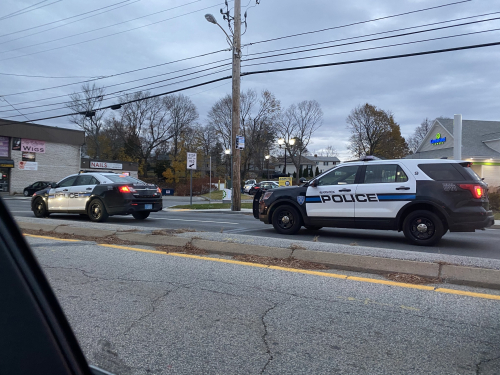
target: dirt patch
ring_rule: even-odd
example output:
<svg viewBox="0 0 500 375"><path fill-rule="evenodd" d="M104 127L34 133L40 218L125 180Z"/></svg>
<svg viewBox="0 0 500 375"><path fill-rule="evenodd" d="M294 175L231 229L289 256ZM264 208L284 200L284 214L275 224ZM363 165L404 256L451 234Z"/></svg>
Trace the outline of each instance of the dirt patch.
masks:
<svg viewBox="0 0 500 375"><path fill-rule="evenodd" d="M296 244L291 244L289 248L292 250L305 250L307 249L301 246Z"/></svg>
<svg viewBox="0 0 500 375"><path fill-rule="evenodd" d="M390 273L392 274L383 275L389 280L403 283L416 284L428 284L441 283L443 279L437 278L430 278L416 275L399 273Z"/></svg>
<svg viewBox="0 0 500 375"><path fill-rule="evenodd" d="M184 253L194 255L207 255L208 253L206 250L195 247L191 242L188 242L187 244L181 247L179 246L160 245L156 246L156 250L163 251L167 253L173 252L180 253Z"/></svg>
<svg viewBox="0 0 500 375"><path fill-rule="evenodd" d="M266 265L283 267L290 268L301 269L318 270L322 270L329 269L329 267L325 265L306 261L297 259L292 257L288 258L278 258L266 257L251 255L237 255L233 257L236 260L244 262L257 263Z"/></svg>
<svg viewBox="0 0 500 375"><path fill-rule="evenodd" d="M196 230L189 228L182 228L178 229L167 229L155 230L150 233L153 235L162 235L171 236L177 234L188 232L196 232Z"/></svg>
<svg viewBox="0 0 500 375"><path fill-rule="evenodd" d="M26 234L45 236L63 239L70 239L87 241L91 241L100 244L128 245L134 245L134 242L120 239L114 235L103 237L96 237L76 235L76 234L61 233L50 231L37 230L23 229L22 232Z"/></svg>

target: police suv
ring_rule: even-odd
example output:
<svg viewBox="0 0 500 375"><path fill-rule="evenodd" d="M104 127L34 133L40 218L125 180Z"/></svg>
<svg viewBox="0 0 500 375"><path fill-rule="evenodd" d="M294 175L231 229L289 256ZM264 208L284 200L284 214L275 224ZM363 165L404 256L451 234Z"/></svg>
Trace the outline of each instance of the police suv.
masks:
<svg viewBox="0 0 500 375"><path fill-rule="evenodd" d="M325 172L302 186L278 188L261 193L254 201L254 216L267 224L272 224L277 232L284 234L296 234L302 226L313 231L325 227L375 229L403 231L407 239L415 245L435 245L446 232L471 232L491 226L494 222L493 214L489 207L487 192L487 186L471 168L470 162L451 160L404 159L392 160L374 160L367 157L361 160L340 164L336 167Z"/></svg>
<svg viewBox="0 0 500 375"><path fill-rule="evenodd" d="M155 185L149 184L129 176L111 172L107 173L81 172L78 174L70 175L53 186L35 193L31 202L31 207L36 217L46 217L53 213L71 213L87 215L91 221L100 222L107 220L110 215L126 215L131 214L135 219L142 220L146 219L152 212L156 212L162 210L162 202L161 189Z"/></svg>

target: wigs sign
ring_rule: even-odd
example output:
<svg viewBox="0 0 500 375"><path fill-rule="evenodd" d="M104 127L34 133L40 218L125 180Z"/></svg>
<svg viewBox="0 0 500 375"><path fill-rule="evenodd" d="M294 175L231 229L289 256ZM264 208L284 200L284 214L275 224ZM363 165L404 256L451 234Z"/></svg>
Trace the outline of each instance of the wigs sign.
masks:
<svg viewBox="0 0 500 375"><path fill-rule="evenodd" d="M46 153L45 152L45 142L43 141L34 140L26 139L23 138L21 141L21 151L26 152Z"/></svg>

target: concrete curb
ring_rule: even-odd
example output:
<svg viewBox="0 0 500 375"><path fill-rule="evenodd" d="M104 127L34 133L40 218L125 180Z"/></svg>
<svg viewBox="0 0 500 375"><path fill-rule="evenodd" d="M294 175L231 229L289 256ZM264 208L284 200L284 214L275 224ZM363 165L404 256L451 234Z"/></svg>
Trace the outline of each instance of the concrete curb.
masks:
<svg viewBox="0 0 500 375"><path fill-rule="evenodd" d="M121 239L131 241L138 245L153 246L161 245L184 246L190 242L194 246L212 254L227 255L253 255L278 258L285 258L292 257L306 261L324 264L332 268L381 274L388 273L400 273L411 274L431 278L439 278L448 283L500 289L500 270L449 264L441 262L407 260L363 255L318 251L314 250L281 248L237 243L213 241L204 239L148 234L126 231L103 230L66 225L53 225L18 222L18 226L23 229L29 229L44 232L53 232L92 237L102 237L114 235Z"/></svg>

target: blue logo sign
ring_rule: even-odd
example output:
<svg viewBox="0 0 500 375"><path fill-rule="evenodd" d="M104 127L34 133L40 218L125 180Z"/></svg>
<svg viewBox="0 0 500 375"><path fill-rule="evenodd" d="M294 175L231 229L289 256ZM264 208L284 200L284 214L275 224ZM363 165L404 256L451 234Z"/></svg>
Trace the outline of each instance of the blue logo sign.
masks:
<svg viewBox="0 0 500 375"><path fill-rule="evenodd" d="M437 133L435 139L431 139L430 142L430 143L434 145L443 144L446 142L446 137L441 137L441 134L439 133Z"/></svg>
<svg viewBox="0 0 500 375"><path fill-rule="evenodd" d="M298 205L302 205L305 201L305 196L297 196L297 202L300 204Z"/></svg>

